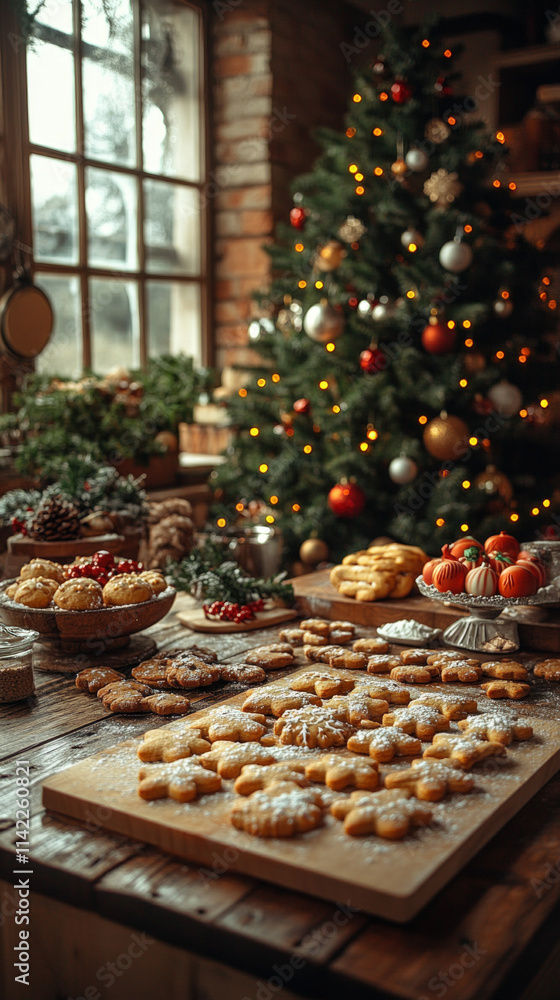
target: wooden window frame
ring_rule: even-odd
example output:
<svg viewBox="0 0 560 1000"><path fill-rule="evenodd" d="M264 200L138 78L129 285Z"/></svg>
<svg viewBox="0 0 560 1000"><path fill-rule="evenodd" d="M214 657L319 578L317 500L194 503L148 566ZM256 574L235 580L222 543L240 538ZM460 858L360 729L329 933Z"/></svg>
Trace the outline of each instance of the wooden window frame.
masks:
<svg viewBox="0 0 560 1000"><path fill-rule="evenodd" d="M91 367L91 347L89 278L111 277L138 282L139 344L141 367L145 367L148 357L146 281L175 282L198 285L200 289L201 323L200 362L207 367L213 365L214 353L211 332L212 313L211 264L211 215L208 200L204 195L211 167L209 41L208 12L203 0L174 0L177 5L196 9L200 16L199 47L199 81L200 121L204 133L201 144L201 180L196 182L143 170L137 165L142 163L142 97L140 60L135 60L135 93L141 96L135 102L136 126L136 167L129 167L85 157L82 99L80 17L80 0L74 3L74 40L72 48L75 59L75 106L78 152L67 153L32 144L29 137L26 66L26 44L19 31L13 9L8 9L0 38L1 99L3 104L3 158L4 202L16 221L16 244L29 259L32 273L77 276L81 285L82 361L84 370ZM144 216L143 180L167 182L198 191L200 195L200 274L196 276L146 271L143 234ZM85 171L89 167L108 170L135 178L138 183L138 267L127 270L98 267L87 264L87 220L85 208ZM79 238L79 257L76 265L34 261L33 252L30 158L32 154L76 164ZM140 49L140 17L135 17L135 49Z"/></svg>

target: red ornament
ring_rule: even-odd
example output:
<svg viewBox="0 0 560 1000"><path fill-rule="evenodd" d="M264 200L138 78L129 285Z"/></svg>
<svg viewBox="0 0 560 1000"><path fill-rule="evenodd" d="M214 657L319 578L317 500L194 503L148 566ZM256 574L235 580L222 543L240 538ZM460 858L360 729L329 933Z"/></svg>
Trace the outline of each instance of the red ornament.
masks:
<svg viewBox="0 0 560 1000"><path fill-rule="evenodd" d="M545 585L547 581L547 577L545 568L541 561L535 556L532 555L522 550L516 562L516 565L521 565L530 570L535 575L537 582L539 588Z"/></svg>
<svg viewBox="0 0 560 1000"><path fill-rule="evenodd" d="M364 508L366 501L366 497L363 491L354 483L338 483L329 491L327 501L330 508L336 516L351 519L358 516Z"/></svg>
<svg viewBox="0 0 560 1000"><path fill-rule="evenodd" d="M451 555L456 558L460 558L465 555L466 550L473 548L477 548L480 554L483 550L482 544L472 537L467 535L459 539L450 547Z"/></svg>
<svg viewBox="0 0 560 1000"><path fill-rule="evenodd" d="M309 400L305 398L300 398L293 403L293 409L297 414L304 415L308 415L311 410L311 405Z"/></svg>
<svg viewBox="0 0 560 1000"><path fill-rule="evenodd" d="M518 541L512 536L501 530L500 533L487 538L484 544L484 549L487 553L497 551L511 556L512 561L516 559L520 551L520 547Z"/></svg>
<svg viewBox="0 0 560 1000"><path fill-rule="evenodd" d="M467 574L465 580L465 592L474 596L492 596L497 593L498 581L498 574L492 570L489 566L482 565L470 570Z"/></svg>
<svg viewBox="0 0 560 1000"><path fill-rule="evenodd" d="M391 87L391 95L396 104L403 104L407 102L412 95L412 90L408 83L404 80L396 80Z"/></svg>
<svg viewBox="0 0 560 1000"><path fill-rule="evenodd" d="M437 590L442 593L449 592L457 594L464 592L464 587L466 575L466 569L463 564L453 557L448 558L444 556L440 563L434 568L432 576L432 583Z"/></svg>
<svg viewBox="0 0 560 1000"><path fill-rule="evenodd" d="M387 363L385 356L382 351L377 348L368 348L361 352L359 360L360 366L366 374L374 374L385 370Z"/></svg>
<svg viewBox="0 0 560 1000"><path fill-rule="evenodd" d="M499 580L499 591L502 596L507 598L531 596L536 593L538 586L537 580L533 573L525 566L518 564L507 567L500 575Z"/></svg>
<svg viewBox="0 0 560 1000"><path fill-rule="evenodd" d="M293 227L298 230L303 230L305 226L307 215L307 213L305 209L296 206L290 210L290 222Z"/></svg>
<svg viewBox="0 0 560 1000"><path fill-rule="evenodd" d="M422 335L422 343L424 347L429 353L438 355L448 353L453 349L456 339L455 331L446 325L439 323L426 325Z"/></svg>
<svg viewBox="0 0 560 1000"><path fill-rule="evenodd" d="M434 87L437 94L441 97L451 97L454 93L453 88L449 84L444 76L439 76Z"/></svg>
<svg viewBox="0 0 560 1000"><path fill-rule="evenodd" d="M437 557L424 564L422 574L424 582L429 585L432 584L433 572L436 566L441 563L443 558L450 559L456 558L452 554L448 545L444 545L442 548L442 557Z"/></svg>

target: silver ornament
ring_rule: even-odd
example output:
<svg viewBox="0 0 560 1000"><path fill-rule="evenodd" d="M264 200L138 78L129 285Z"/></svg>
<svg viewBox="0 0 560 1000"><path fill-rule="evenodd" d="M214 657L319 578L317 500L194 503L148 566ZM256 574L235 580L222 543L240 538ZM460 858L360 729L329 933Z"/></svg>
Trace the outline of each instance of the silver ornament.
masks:
<svg viewBox="0 0 560 1000"><path fill-rule="evenodd" d="M496 410L506 417L510 417L519 411L523 401L523 397L520 389L516 386L506 380L502 380L490 388L487 394L488 398Z"/></svg>
<svg viewBox="0 0 560 1000"><path fill-rule="evenodd" d="M263 336L273 334L275 330L275 325L273 321L266 317L261 317L261 318L254 320L249 324L248 331L249 339L254 342L259 340Z"/></svg>
<svg viewBox="0 0 560 1000"><path fill-rule="evenodd" d="M412 245L416 248L421 247L424 242L424 238L418 230L414 229L408 229L401 234L401 244L407 249Z"/></svg>
<svg viewBox="0 0 560 1000"><path fill-rule="evenodd" d="M391 480L397 484L402 485L408 484L414 480L418 473L418 466L413 460L406 456L402 455L392 460L388 469Z"/></svg>
<svg viewBox="0 0 560 1000"><path fill-rule="evenodd" d="M496 314L502 318L506 318L510 316L513 311L513 304L509 298L508 299L498 298L494 303L493 307Z"/></svg>
<svg viewBox="0 0 560 1000"><path fill-rule="evenodd" d="M422 149L416 148L411 148L405 156L405 162L408 168L413 172L422 172L427 168L429 161L429 157Z"/></svg>
<svg viewBox="0 0 560 1000"><path fill-rule="evenodd" d="M337 232L338 237L345 242L350 243L357 242L363 235L366 231L366 227L360 220L353 216L348 216L343 224L342 223Z"/></svg>
<svg viewBox="0 0 560 1000"><path fill-rule="evenodd" d="M453 273L461 272L468 268L472 262L473 258L473 253L471 247L466 243L452 240L445 243L442 247L439 254L439 261L442 267L446 270Z"/></svg>
<svg viewBox="0 0 560 1000"><path fill-rule="evenodd" d="M303 322L305 333L313 340L322 343L336 340L342 334L344 327L344 315L325 300L311 306L305 315Z"/></svg>
<svg viewBox="0 0 560 1000"><path fill-rule="evenodd" d="M372 318L377 321L380 321L388 319L394 315L396 308L396 303L385 295L383 295L372 309Z"/></svg>

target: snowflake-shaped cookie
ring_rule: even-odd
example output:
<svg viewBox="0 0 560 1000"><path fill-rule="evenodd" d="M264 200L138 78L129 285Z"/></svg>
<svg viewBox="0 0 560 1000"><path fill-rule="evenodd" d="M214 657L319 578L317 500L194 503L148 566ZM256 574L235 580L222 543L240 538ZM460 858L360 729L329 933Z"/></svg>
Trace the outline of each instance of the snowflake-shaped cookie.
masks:
<svg viewBox="0 0 560 1000"><path fill-rule="evenodd" d="M282 743L287 744L327 749L332 746L344 746L355 729L344 717L334 713L329 707L311 707L289 711L276 721L274 728L274 734L279 735Z"/></svg>

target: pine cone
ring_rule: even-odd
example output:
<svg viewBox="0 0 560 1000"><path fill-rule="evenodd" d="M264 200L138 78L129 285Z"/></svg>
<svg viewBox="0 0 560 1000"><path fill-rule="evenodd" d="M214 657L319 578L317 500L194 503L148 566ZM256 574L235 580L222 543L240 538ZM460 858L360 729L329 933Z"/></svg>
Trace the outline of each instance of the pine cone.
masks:
<svg viewBox="0 0 560 1000"><path fill-rule="evenodd" d="M150 507L149 518L150 524L156 524L161 520L175 514L185 517L189 517L192 513L192 506L188 500L182 498L176 497L157 502L151 502Z"/></svg>
<svg viewBox="0 0 560 1000"><path fill-rule="evenodd" d="M33 518L29 523L28 531L31 538L47 541L76 539L80 534L80 515L78 510L74 505L59 498L55 497L41 503L37 509Z"/></svg>

